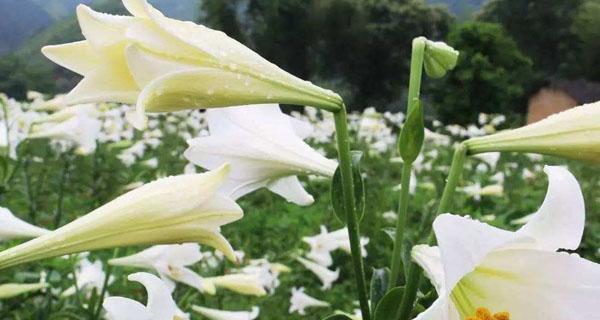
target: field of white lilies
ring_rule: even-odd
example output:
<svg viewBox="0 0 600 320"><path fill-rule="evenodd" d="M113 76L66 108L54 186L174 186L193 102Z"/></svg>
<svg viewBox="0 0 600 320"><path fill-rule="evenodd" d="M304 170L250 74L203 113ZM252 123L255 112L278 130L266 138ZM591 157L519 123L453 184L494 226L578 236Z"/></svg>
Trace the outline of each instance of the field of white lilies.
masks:
<svg viewBox="0 0 600 320"><path fill-rule="evenodd" d="M192 23L170 19L143 0L122 0L131 17L102 14L82 4L76 10L84 41L43 47L42 52L54 62L84 76L69 94L50 97L31 90L24 102L0 94L0 319L219 320L291 319L366 320L552 320L597 319L600 294L600 214L599 208L600 103L583 105L514 130L501 114L479 114L478 121L465 127L427 118L419 87L427 78L440 78L455 67L460 53L446 44L419 37L413 40L406 115L367 108L362 113L348 112L341 95L291 75L223 33Z"/></svg>
<svg viewBox="0 0 600 320"><path fill-rule="evenodd" d="M177 245L139 246L66 255L5 270L0 276L1 314L8 319L86 319L95 314L101 318L106 314L99 304L102 292L108 297L123 297L146 303L147 295L154 291L159 309L173 303L197 319L236 319L251 319L260 314L260 319L319 319L338 310L359 316L352 291L353 283L347 232L331 210L328 178L311 174L300 176L301 185L307 192L305 199L261 189L238 200L245 213L243 218L222 228L222 233L232 245L237 263L227 261L222 251L191 243ZM0 230L4 249L23 241L14 239L35 237L66 224L120 195L158 178L204 171L193 155L195 141L216 135L210 117L229 115L231 130L252 124L256 132L240 133L224 146L240 154L261 136L261 124L254 122L253 112L259 112L266 120L263 110L224 109L210 112L186 111L149 117L147 131L137 131L125 120L126 104L88 104L64 107L62 95L49 100L31 91L30 101L19 102L3 96L2 147L8 156L3 164L2 223ZM511 230L518 229L543 202L548 178L543 172L544 165L566 164L579 180L587 203L588 221L579 253L592 261L600 260L598 171L588 165L529 154L521 155L491 153L468 160L452 213L467 215L495 226ZM404 118L404 114L380 113L368 108L365 112L349 114L352 145L364 153L363 174L367 191L365 217L362 223L362 253L369 265L383 267L389 265L389 253L393 243L388 234L397 220L396 208L402 162L396 152L396 136ZM480 114L480 122L466 127L430 122L425 137L425 149L415 162L410 193L415 197L409 208L415 218L410 222L419 233L421 217L431 216L450 164L453 142L494 132L504 125L504 116ZM335 155L333 118L313 108L291 112L291 117L285 116L272 104L269 117L282 117L304 127L302 138L321 155L331 158ZM155 277L140 272L158 275L169 290L161 293ZM244 312L232 316L201 308ZM181 206L174 195L167 207ZM421 292L426 293L433 288L425 283Z"/></svg>

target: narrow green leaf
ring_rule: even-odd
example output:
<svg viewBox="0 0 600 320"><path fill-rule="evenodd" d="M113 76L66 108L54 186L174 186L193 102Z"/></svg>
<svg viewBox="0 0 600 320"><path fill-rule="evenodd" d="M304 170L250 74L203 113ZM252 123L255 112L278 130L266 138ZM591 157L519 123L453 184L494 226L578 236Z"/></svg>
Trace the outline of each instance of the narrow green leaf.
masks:
<svg viewBox="0 0 600 320"><path fill-rule="evenodd" d="M395 319L399 309L401 300L404 293L404 287L396 287L389 291L380 301L375 310L374 320L386 320Z"/></svg>
<svg viewBox="0 0 600 320"><path fill-rule="evenodd" d="M423 145L424 137L424 124L423 105L421 101L417 99L414 102L414 106L409 113L405 122L401 130L400 136L398 140L398 146L400 155L405 163L413 163L418 156Z"/></svg>
<svg viewBox="0 0 600 320"><path fill-rule="evenodd" d="M374 316L374 311L378 304L385 294L388 288L389 284L390 271L389 268L385 268L375 269L374 267L370 287L370 298L372 311Z"/></svg>

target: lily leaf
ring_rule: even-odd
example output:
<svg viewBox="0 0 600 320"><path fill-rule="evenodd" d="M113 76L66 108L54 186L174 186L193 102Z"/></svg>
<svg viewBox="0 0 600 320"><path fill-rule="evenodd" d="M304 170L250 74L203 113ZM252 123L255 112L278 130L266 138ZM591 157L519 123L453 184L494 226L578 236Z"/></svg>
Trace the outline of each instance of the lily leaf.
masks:
<svg viewBox="0 0 600 320"><path fill-rule="evenodd" d="M408 114L405 122L401 130L400 136L398 140L398 146L399 152L405 164L413 163L418 156L423 145L424 137L424 124L423 105L420 100L416 99L414 102L414 106Z"/></svg>
<svg viewBox="0 0 600 320"><path fill-rule="evenodd" d="M362 152L352 151L352 163L353 179L355 203L355 210L359 224L362 219L363 219L365 210L365 195L364 180L360 168L360 160L362 157ZM338 166L333 176L331 191L332 205L336 216L342 223L346 224L346 214L343 195L343 188L340 169Z"/></svg>
<svg viewBox="0 0 600 320"><path fill-rule="evenodd" d="M390 271L389 268L381 268L379 269L373 269L373 274L371 279L370 290L370 299L374 318L374 311L379 303L386 293L389 286Z"/></svg>
<svg viewBox="0 0 600 320"><path fill-rule="evenodd" d="M385 320L394 319L398 312L400 305L399 301L401 301L404 293L404 287L396 287L388 292L381 300L375 309L375 313L374 320Z"/></svg>

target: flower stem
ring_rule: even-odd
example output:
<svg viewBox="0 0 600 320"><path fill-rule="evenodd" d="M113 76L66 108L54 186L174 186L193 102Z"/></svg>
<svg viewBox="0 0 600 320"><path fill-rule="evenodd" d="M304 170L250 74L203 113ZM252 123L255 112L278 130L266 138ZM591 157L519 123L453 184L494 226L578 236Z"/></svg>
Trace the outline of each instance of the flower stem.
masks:
<svg viewBox="0 0 600 320"><path fill-rule="evenodd" d="M365 320L370 320L370 313L368 301L367 289L363 262L362 260L360 244L359 229L355 207L355 202L353 180L353 175L350 150L346 110L344 104L341 109L334 113L338 150L339 164L343 189L344 206L346 213L347 227L349 235L354 272L357 285L362 318Z"/></svg>
<svg viewBox="0 0 600 320"><path fill-rule="evenodd" d="M398 216L392 260L390 278L390 283L388 291L397 286L402 264L402 243L405 227L408 220L408 216L407 212L409 199L410 177L412 169L412 162L405 161L402 171L400 195L398 209ZM423 38L417 38L413 40L412 47L409 85L407 107L407 115L413 110L420 96L425 50L425 43Z"/></svg>
<svg viewBox="0 0 600 320"><path fill-rule="evenodd" d="M410 183L410 179L412 168L412 164L404 163L402 170L402 175L400 195L398 210L398 215L396 227L395 239L392 260L390 278L390 284L388 290L390 290L398 285L400 272L402 268L401 249L402 242L404 235L404 231L408 220L408 216L407 212L408 206Z"/></svg>
<svg viewBox="0 0 600 320"><path fill-rule="evenodd" d="M107 290L112 273L115 267L109 264L108 264L106 268L105 278L104 279L102 289L98 298L98 303L96 306L95 313L94 311L93 318L95 319L99 319L103 306L104 298L105 300ZM114 259L118 257L119 256L120 248L119 249L118 247L113 250L113 254L112 258Z"/></svg>
<svg viewBox="0 0 600 320"><path fill-rule="evenodd" d="M63 170L61 175L58 193L58 197L56 210L54 218L54 229L57 229L60 225L62 218L63 213L63 209L64 191L67 178L69 173L70 162L70 158L67 154L61 158L63 162Z"/></svg>
<svg viewBox="0 0 600 320"><path fill-rule="evenodd" d="M464 161L468 150L464 144L460 144L455 147L455 149L452 162L448 178L436 214L436 216L449 210L453 196L463 171ZM395 319L403 320L410 319L416 295L422 279L422 270L414 263L410 263L407 275L407 280L398 315ZM432 230L429 231L428 244L434 244L435 240Z"/></svg>

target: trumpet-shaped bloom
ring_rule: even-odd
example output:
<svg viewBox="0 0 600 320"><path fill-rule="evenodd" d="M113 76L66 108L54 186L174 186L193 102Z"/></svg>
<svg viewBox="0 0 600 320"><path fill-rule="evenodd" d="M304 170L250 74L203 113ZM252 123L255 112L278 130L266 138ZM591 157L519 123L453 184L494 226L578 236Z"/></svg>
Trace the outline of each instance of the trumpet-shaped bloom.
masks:
<svg viewBox="0 0 600 320"><path fill-rule="evenodd" d="M156 271L172 290L176 287L174 281L183 283L202 291L202 277L187 267L196 263L202 259L199 245L195 243L187 243L185 244L163 245L157 245L133 255L109 260L109 264L114 265L134 267L149 269Z"/></svg>
<svg viewBox="0 0 600 320"><path fill-rule="evenodd" d="M504 194L504 190L503 185L499 184L488 185L481 188L481 184L478 182L474 184L464 187L460 190L464 192L468 195L473 197L476 201L480 201L482 196L500 196Z"/></svg>
<svg viewBox="0 0 600 320"><path fill-rule="evenodd" d="M207 115L210 136L196 138L188 141L190 146L185 153L185 157L191 162L207 169L213 169L227 162L231 164L232 170L229 181L220 189L236 199L257 189L265 187L294 203L302 205L311 204L314 200L312 196L306 192L296 176L303 174L315 174L331 177L337 166L336 162L325 158L303 141L312 129L309 125L282 113L278 105L272 104L208 110Z"/></svg>
<svg viewBox="0 0 600 320"><path fill-rule="evenodd" d="M257 277L261 285L271 294L273 294L276 288L280 285L279 276L282 273L291 272L291 269L284 265L277 263L271 263L265 259L257 259L255 260L251 260L249 265L242 268L241 272L245 274L254 275Z"/></svg>
<svg viewBox="0 0 600 320"><path fill-rule="evenodd" d="M0 207L0 240L7 240L19 238L31 238L41 236L51 231L33 225L26 222L16 217L10 210L6 208Z"/></svg>
<svg viewBox="0 0 600 320"><path fill-rule="evenodd" d="M312 261L299 257L295 259L312 272L319 278L322 283L321 290L327 290L331 288L333 282L335 282L339 277L340 272L339 268L334 271L330 270L326 267L322 265Z"/></svg>
<svg viewBox="0 0 600 320"><path fill-rule="evenodd" d="M486 136L469 139L465 143L470 153L480 153L498 151L506 151L527 152L552 155L579 160L587 161L596 163L600 161L600 101L580 106L552 115L545 119L514 130L509 130Z"/></svg>
<svg viewBox="0 0 600 320"><path fill-rule="evenodd" d="M34 127L35 130L28 136L28 139L50 138L60 140L64 140L73 143L78 147L77 152L81 154L88 154L92 152L96 149L96 142L100 134L102 123L97 119L92 117L85 113L78 113L64 121L56 123L45 123L40 127Z"/></svg>
<svg viewBox="0 0 600 320"><path fill-rule="evenodd" d="M41 290L45 290L48 286L46 282L46 276L45 272L40 272L40 281L37 283L24 284L18 283L9 283L0 285L0 299L7 299L15 297L22 294L33 292Z"/></svg>
<svg viewBox="0 0 600 320"><path fill-rule="evenodd" d="M140 272L128 276L129 280L141 283L146 289L148 297L146 306L134 300L122 297L107 297L104 301L103 306L106 311L106 315L109 320L185 320L189 319L189 315L183 312L179 309L171 296L171 292L164 282L159 278L151 274Z"/></svg>
<svg viewBox="0 0 600 320"><path fill-rule="evenodd" d="M222 276L212 277L203 279L204 287L204 291L209 294L215 294L217 288L224 288L234 292L246 295L263 296L267 294L257 274L245 274L241 273L239 274L230 274Z"/></svg>
<svg viewBox="0 0 600 320"><path fill-rule="evenodd" d="M251 311L227 311L214 309L198 306L192 306L192 310L198 313L204 317L210 320L252 320L256 319L259 315L260 311L258 307L253 307Z"/></svg>
<svg viewBox="0 0 600 320"><path fill-rule="evenodd" d="M413 257L423 268L440 296L431 307L416 318L422 320L461 320L469 317L489 319L481 316L496 314L496 319L522 319L543 320L592 319L597 317L600 298L600 266L573 254L555 251L561 249L574 250L580 245L585 222L585 210L583 197L577 181L567 169L560 167L545 167L549 180L548 192L542 205L529 222L515 232L505 231L471 219L448 214L440 215L433 224L439 247L419 246L413 249Z"/></svg>
<svg viewBox="0 0 600 320"><path fill-rule="evenodd" d="M302 80L284 71L248 48L221 32L213 30L201 25L170 19L154 8L145 0L122 0L125 6L132 16L116 16L96 12L81 4L77 9L77 15L82 32L87 40L60 45L43 47L42 52L52 61L84 76L83 80L68 94L67 101L71 103L110 101L137 105L137 113L130 115L130 120L139 128L144 126L144 112L165 112L191 108L204 108L274 102L304 105L310 105L331 110L338 110L343 102L339 95Z"/></svg>
<svg viewBox="0 0 600 320"><path fill-rule="evenodd" d="M90 297L94 289L100 292L103 288L106 277L106 274L103 270L103 265L101 260L94 261L93 263L86 258L80 261L75 271L76 279L76 283L74 286L70 287L63 291L62 296L70 296L74 294L78 291L83 292L89 297ZM110 276L108 283L112 283L114 279Z"/></svg>
<svg viewBox="0 0 600 320"><path fill-rule="evenodd" d="M73 253L122 246L148 244L167 244L187 242L198 242L212 246L223 252L228 258L235 261L232 247L220 232L220 226L240 219L243 214L241 208L231 199L218 193L218 189L227 177L229 166L225 165L216 170L202 174L174 176L160 179L133 190L121 196L86 215L62 227L43 236L4 251L0 253L0 269L26 262Z"/></svg>
<svg viewBox="0 0 600 320"><path fill-rule="evenodd" d="M292 295L290 301L289 314L297 312L301 315L305 315L305 309L309 308L320 307L329 307L330 305L328 302L322 301L308 295L304 292L305 288L302 287L298 289L295 286L292 290Z"/></svg>
<svg viewBox="0 0 600 320"><path fill-rule="evenodd" d="M311 237L303 237L304 242L310 245L311 249L306 257L323 266L328 267L333 264L333 260L331 256L331 252L340 249L348 253L351 253L350 242L347 228L343 228L329 233L325 226L321 225L321 230L319 234ZM361 253L363 257L367 257L367 252L365 246L369 243L369 239L363 236L360 241L361 245Z"/></svg>

